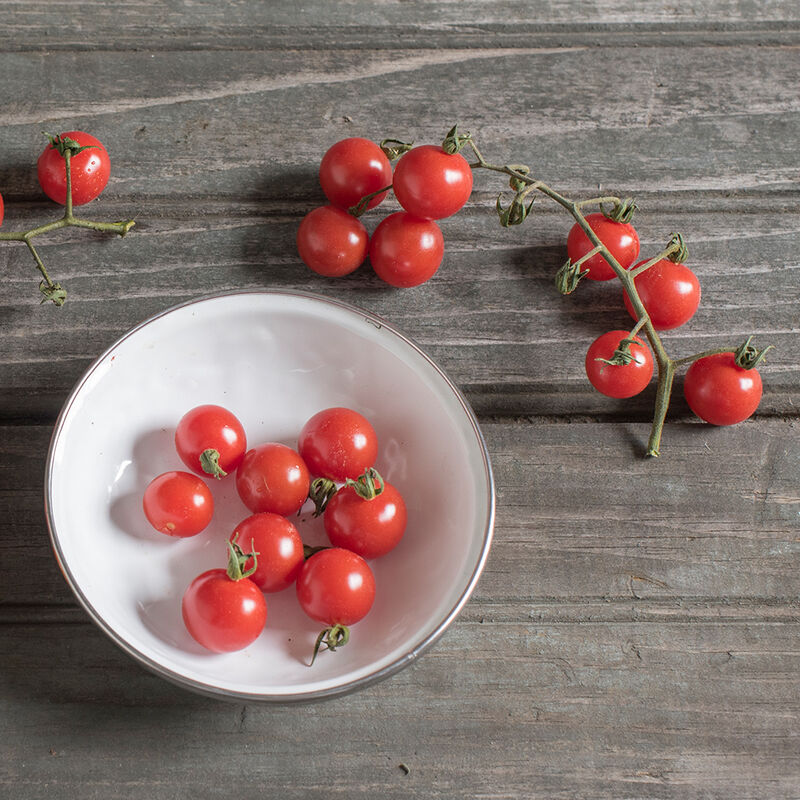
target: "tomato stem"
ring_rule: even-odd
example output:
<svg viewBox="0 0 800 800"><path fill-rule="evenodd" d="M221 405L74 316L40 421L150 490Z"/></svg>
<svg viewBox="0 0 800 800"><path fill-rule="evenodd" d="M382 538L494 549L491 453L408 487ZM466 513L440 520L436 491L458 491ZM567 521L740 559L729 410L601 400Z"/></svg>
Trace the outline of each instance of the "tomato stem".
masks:
<svg viewBox="0 0 800 800"><path fill-rule="evenodd" d="M45 134L63 157L65 162L66 196L64 215L60 219L40 225L25 231L0 233L0 241L18 241L26 244L42 276L39 288L44 297L43 302L50 301L59 307L64 304L67 294L61 285L52 281L41 258L31 242L34 237L67 227L87 228L101 232L117 233L121 238L126 235L135 224L134 220L115 222L99 222L75 217L73 211L71 168L71 157L73 153L95 146L72 147L70 143L77 145L73 140L56 137Z"/></svg>
<svg viewBox="0 0 800 800"><path fill-rule="evenodd" d="M322 645L325 645L325 649L333 652L338 648L348 644L350 633L348 626L337 624L322 630L316 640L314 649L309 667L313 665Z"/></svg>
<svg viewBox="0 0 800 800"><path fill-rule="evenodd" d="M375 468L369 468L355 480L348 478L344 485L352 488L360 498L368 501L374 499L382 493L384 489L384 481Z"/></svg>
<svg viewBox="0 0 800 800"><path fill-rule="evenodd" d="M227 476L228 473L222 469L219 463L220 454L216 449L210 448L203 451L199 457L199 462L203 472L217 479Z"/></svg>

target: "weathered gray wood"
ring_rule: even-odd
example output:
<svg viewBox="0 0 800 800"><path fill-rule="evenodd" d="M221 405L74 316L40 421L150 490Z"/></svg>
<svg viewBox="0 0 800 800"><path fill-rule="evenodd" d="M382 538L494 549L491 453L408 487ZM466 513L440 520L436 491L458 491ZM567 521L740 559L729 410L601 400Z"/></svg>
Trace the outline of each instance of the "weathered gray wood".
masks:
<svg viewBox="0 0 800 800"><path fill-rule="evenodd" d="M492 553L474 600L491 620L494 604L516 603L527 609L539 601L575 603L578 597L624 604L640 598L662 601L792 602L800 596L800 490L800 438L797 423L759 421L724 430L698 425L669 425L665 433L663 457L646 461L640 457L647 433L647 425L559 424L485 424L484 431L492 457L498 491L497 527ZM49 427L19 426L0 429L0 603L12 604L9 620L18 618L20 604L72 604L71 595L50 554L41 505L43 465ZM28 565L37 564L36 593L31 595Z"/></svg>

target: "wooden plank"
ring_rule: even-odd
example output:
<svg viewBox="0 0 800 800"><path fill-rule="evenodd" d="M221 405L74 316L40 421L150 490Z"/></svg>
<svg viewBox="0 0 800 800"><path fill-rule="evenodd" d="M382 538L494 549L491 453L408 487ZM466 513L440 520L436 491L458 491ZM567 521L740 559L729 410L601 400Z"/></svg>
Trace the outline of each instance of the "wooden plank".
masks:
<svg viewBox="0 0 800 800"><path fill-rule="evenodd" d="M663 457L646 461L639 456L648 428L640 424L487 424L483 426L493 463L498 494L497 526L491 555L473 602L479 604L481 617L504 620L508 603L531 612L538 604L570 603L579 598L598 604L613 602L625 610L636 600L654 600L665 614L683 615L682 603L713 602L719 611L724 604L770 602L795 604L800 594L800 496L796 487L800 466L800 443L796 423L761 421L727 429L671 424L665 432ZM20 605L74 604L50 551L42 511L43 461L50 430L45 425L0 428L0 602L10 608L7 620L28 619ZM30 564L36 564L35 592L31 585Z"/></svg>
<svg viewBox="0 0 800 800"><path fill-rule="evenodd" d="M270 707L224 703L194 696L142 671L90 625L3 626L0 649L4 688L0 732L5 743L0 774L0 793L23 800L42 796L96 798L213 798L224 792L269 798L347 797L516 798L793 798L800 772L796 749L800 707L796 690L800 658L798 622L726 623L542 623L527 619L501 624L457 622L430 653L388 681L339 700L308 706Z"/></svg>
<svg viewBox="0 0 800 800"><path fill-rule="evenodd" d="M201 219L191 219L192 206L173 207L145 220L123 241L78 232L42 245L41 254L71 294L63 309L38 306L35 269L24 247L0 246L0 259L6 274L0 331L0 417L53 419L70 388L94 358L135 323L174 304L201 295L229 289L311 289L377 313L415 339L463 389L480 414L587 417L644 421L651 417L654 388L629 401L615 401L595 393L585 378L583 362L587 345L603 331L632 325L615 284L584 284L572 297L562 299L553 288L553 275L566 257L564 243L570 219L543 205L520 229L500 229L487 197L485 208L477 205L442 223L447 245L444 265L429 283L411 291L394 290L382 284L367 266L339 281L314 277L295 256L294 234L303 208L297 204L293 215L223 204L213 205ZM750 204L745 211L681 211L672 206L652 211L645 205L638 222L644 253L655 253L674 229L686 234L691 260L703 288L703 303L691 323L663 336L669 351L676 356L724 345L736 346L752 333L762 347L771 342L776 348L761 371L766 387L760 415L796 414L796 387L800 377L800 318L797 313L796 252L800 219L796 213L764 214ZM678 382L673 403L674 419L691 419ZM125 214L122 204L112 204L106 216L113 219ZM366 221L371 230L382 216L375 214Z"/></svg>

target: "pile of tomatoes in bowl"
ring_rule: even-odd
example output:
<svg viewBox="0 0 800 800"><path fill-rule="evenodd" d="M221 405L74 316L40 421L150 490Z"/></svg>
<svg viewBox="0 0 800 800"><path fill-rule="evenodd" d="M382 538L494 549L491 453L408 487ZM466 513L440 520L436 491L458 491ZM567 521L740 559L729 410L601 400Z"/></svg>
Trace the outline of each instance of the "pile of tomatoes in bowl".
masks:
<svg viewBox="0 0 800 800"><path fill-rule="evenodd" d="M325 626L317 638L312 663L322 645L332 651L349 641L349 627L367 615L375 599L375 579L367 561L387 554L401 541L408 516L402 494L377 473L378 440L373 425L359 412L342 406L324 409L310 417L299 432L296 450L279 442L267 442L248 449L246 433L239 419L225 407L209 404L192 408L178 422L175 434L176 453L190 471L174 470L155 477L143 494L143 512L155 530L178 539L194 536L207 528L214 516L214 497L208 481L232 479L243 505L251 513L227 534L227 566L208 569L195 578L182 596L182 618L191 637L205 648L218 654L247 648L262 632L268 619L265 596L295 586L298 603L310 618ZM322 515L330 546L306 547L293 520L309 499L315 504L315 515Z"/></svg>
<svg viewBox="0 0 800 800"><path fill-rule="evenodd" d="M440 145L423 145L412 147L400 157L393 172L391 163L384 149L368 139L352 137L337 142L324 154L319 171L320 184L329 203L313 210L304 217L296 234L299 256L309 268L325 277L339 277L352 273L369 257L373 270L384 281L394 287L407 288L423 284L435 274L442 262L444 254L444 239L437 221L451 216L461 209L470 197L473 183L472 169L460 153L448 153ZM362 211L380 205L391 188L403 210L385 216L370 236L358 216Z"/></svg>

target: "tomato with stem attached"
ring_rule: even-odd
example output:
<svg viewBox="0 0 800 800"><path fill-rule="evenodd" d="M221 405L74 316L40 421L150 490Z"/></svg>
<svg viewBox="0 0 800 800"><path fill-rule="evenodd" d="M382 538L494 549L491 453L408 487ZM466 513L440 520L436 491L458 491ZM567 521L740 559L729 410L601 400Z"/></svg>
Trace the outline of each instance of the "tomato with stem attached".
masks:
<svg viewBox="0 0 800 800"><path fill-rule="evenodd" d="M698 417L713 425L724 426L736 424L749 418L756 410L761 400L763 388L759 372L754 368L747 369L737 364L735 353L730 352L706 356L693 362L684 377L684 394L691 409Z"/></svg>
<svg viewBox="0 0 800 800"><path fill-rule="evenodd" d="M585 219L591 229L624 270L629 268L638 256L640 248L639 238L633 226L629 223L618 222L606 217L601 211L587 215ZM579 225L575 223L569 232L567 240L567 254L573 264L594 249L594 245ZM600 253L596 253L581 264L581 271L588 271L587 278L591 280L604 281L613 279L616 275L612 267Z"/></svg>
<svg viewBox="0 0 800 800"><path fill-rule="evenodd" d="M299 510L307 498L310 484L310 476L306 464L297 452L280 443L268 443L247 451L236 473L236 486L238 494L247 508L253 513L270 512L284 516L292 514Z"/></svg>
<svg viewBox="0 0 800 800"><path fill-rule="evenodd" d="M694 272L683 264L673 262L668 259L661 259L646 270L634 277L635 288L656 330L670 330L681 326L690 320L699 306L701 295L700 284ZM626 308L634 320L638 319L627 293L623 291L623 299ZM633 269L647 262L639 262Z"/></svg>
<svg viewBox="0 0 800 800"><path fill-rule="evenodd" d="M241 462L247 449L245 432L241 423L233 413L220 405L206 404L191 409L180 420L176 428L175 443L178 454L185 465L199 475L220 478L235 470Z"/></svg>
<svg viewBox="0 0 800 800"><path fill-rule="evenodd" d="M358 268L365 260L368 250L369 238L365 227L357 218L340 208L329 205L316 208L307 214L301 222L296 235L296 242L300 258L312 271L327 277L339 277L349 274Z"/></svg>
<svg viewBox="0 0 800 800"><path fill-rule="evenodd" d="M418 218L406 212L398 212L388 216L381 221L373 233L369 251L371 264L377 275L388 284L400 288L409 288L423 284L435 274L442 262L444 251L444 240L440 229L435 222Z"/></svg>
<svg viewBox="0 0 800 800"><path fill-rule="evenodd" d="M332 651L348 643L350 634L349 627L362 619L369 611L373 604L375 596L375 579L369 566L363 558L348 550L334 547L322 549L310 556L305 562L297 580L296 589L298 600L303 610L310 618L327 626L318 636L311 661L312 665L321 645Z"/></svg>
<svg viewBox="0 0 800 800"><path fill-rule="evenodd" d="M629 331L613 330L601 335L590 346L585 357L585 369L592 386L604 395L615 398L627 398L642 392L649 383L654 370L653 359L649 349L640 338L635 337L629 346L629 363L614 364L606 363L614 359L622 341L629 338Z"/></svg>
<svg viewBox="0 0 800 800"><path fill-rule="evenodd" d="M296 528L289 520L280 515L268 512L263 512L249 516L237 525L231 537L231 541L240 541L259 553L255 571L248 577L266 594L281 591L294 583L304 562L303 544ZM249 569L254 563L252 559L245 563L244 568Z"/></svg>
<svg viewBox="0 0 800 800"><path fill-rule="evenodd" d="M323 156L319 170L319 180L324 193L332 205L346 210L357 205L363 198L391 185L392 181L392 168L388 157L376 143L362 137L351 137L339 141L330 147ZM365 208L373 208L383 201L387 193L382 192L369 200Z"/></svg>
<svg viewBox="0 0 800 800"><path fill-rule="evenodd" d="M298 437L298 452L308 467L311 475L342 482L349 478L354 479L375 463L378 452L378 440L373 426L363 415L353 409L342 407L331 407L318 412L306 421Z"/></svg>
<svg viewBox="0 0 800 800"><path fill-rule="evenodd" d="M185 626L192 637L200 644L212 652L221 653L237 651L246 647L258 638L265 626L267 617L267 606L262 592L249 577L256 566L244 570L243 565L249 558L255 563L258 554L254 551L244 553L236 542L228 542L229 556L227 569L218 568L209 570L197 576L185 591L182 601L182 614Z"/></svg>
<svg viewBox="0 0 800 800"><path fill-rule="evenodd" d="M402 156L395 167L393 187L397 200L407 212L420 219L434 220L449 217L461 209L470 197L473 184L472 170L464 157L459 153L448 154L440 145L422 145L413 148Z"/></svg>
<svg viewBox="0 0 800 800"><path fill-rule="evenodd" d="M356 553L366 559L379 558L394 549L403 537L407 521L407 510L402 495L393 485L385 481L375 469L369 469L355 481L349 480L328 502L323 517L325 530L332 544Z"/></svg>
<svg viewBox="0 0 800 800"><path fill-rule="evenodd" d="M98 197L106 186L110 175L110 158L103 144L96 137L81 131L71 131L59 135L59 139L71 139L84 149L70 156L71 193L73 205L83 205ZM65 158L51 141L40 155L37 164L38 180L43 191L52 200L62 205L67 203Z"/></svg>
<svg viewBox="0 0 800 800"><path fill-rule="evenodd" d="M196 535L206 528L212 519L214 507L213 496L204 481L190 473L179 471L171 471L159 475L148 484L143 495L143 511L150 524L158 531L170 536L184 538Z"/></svg>

